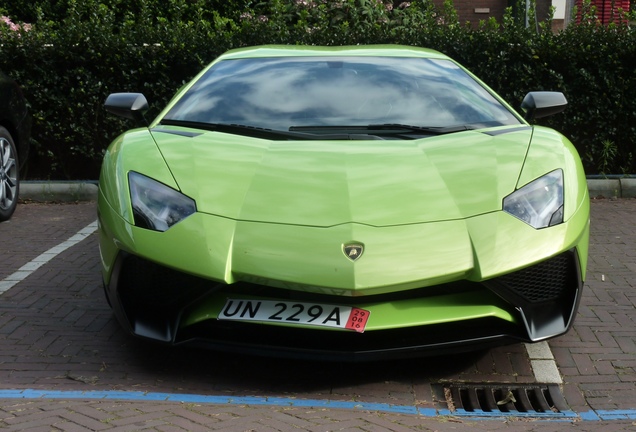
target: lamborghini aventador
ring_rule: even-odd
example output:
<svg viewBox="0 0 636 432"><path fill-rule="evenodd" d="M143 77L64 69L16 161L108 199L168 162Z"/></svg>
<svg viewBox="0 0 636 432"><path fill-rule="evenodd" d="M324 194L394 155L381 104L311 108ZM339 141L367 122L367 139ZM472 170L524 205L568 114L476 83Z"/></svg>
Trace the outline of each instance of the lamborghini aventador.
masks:
<svg viewBox="0 0 636 432"><path fill-rule="evenodd" d="M191 344L223 351L349 361L428 355L487 348L499 344L542 341L565 333L573 324L585 278L589 231L589 199L582 165L574 146L560 133L534 124L534 119L562 112L568 103L562 92L529 92L515 109L466 69L438 51L402 46L312 47L295 46L263 46L230 51L216 59L178 93L155 119L147 119L148 100L140 93L112 93L105 102L107 111L137 121L139 126L117 137L105 154L99 182L99 233L104 285L107 298L122 326L134 336L171 345Z"/></svg>

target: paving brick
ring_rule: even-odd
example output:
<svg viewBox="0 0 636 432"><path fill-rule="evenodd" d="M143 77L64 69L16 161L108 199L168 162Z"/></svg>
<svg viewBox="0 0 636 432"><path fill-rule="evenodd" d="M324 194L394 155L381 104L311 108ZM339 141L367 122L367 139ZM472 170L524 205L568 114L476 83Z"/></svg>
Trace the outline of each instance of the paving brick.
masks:
<svg viewBox="0 0 636 432"><path fill-rule="evenodd" d="M170 429L165 429L169 426L158 427L157 429L162 431L167 430L183 431L192 432L206 432L215 429L214 427L215 423L210 420L203 424L199 423L195 423L187 418L182 418L177 415L172 416L165 417L165 421L170 424Z"/></svg>
<svg viewBox="0 0 636 432"><path fill-rule="evenodd" d="M188 405L182 405L181 406L171 407L170 412L176 417L178 417L188 421L189 423L199 425L199 427L212 424L220 421L220 419L214 414L209 413L204 411L199 411L199 407L188 407Z"/></svg>
<svg viewBox="0 0 636 432"><path fill-rule="evenodd" d="M12 418L4 418L0 423L2 429L7 431L14 430L18 431L31 429L32 428L45 427L54 423L58 420L62 419L64 415L67 415L67 410L62 410L42 412L38 410L34 412L30 412L31 410L26 414L22 413Z"/></svg>
<svg viewBox="0 0 636 432"><path fill-rule="evenodd" d="M162 432L190 432L188 431L194 432L198 432L198 431L185 428L178 427L178 426L174 424L169 424L171 425L160 425L155 428L157 431Z"/></svg>

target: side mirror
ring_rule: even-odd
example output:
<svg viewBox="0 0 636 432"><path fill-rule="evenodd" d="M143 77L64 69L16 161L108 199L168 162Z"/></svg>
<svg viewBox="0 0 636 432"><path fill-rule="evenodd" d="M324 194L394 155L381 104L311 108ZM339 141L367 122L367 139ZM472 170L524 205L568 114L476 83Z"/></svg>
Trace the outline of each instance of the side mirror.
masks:
<svg viewBox="0 0 636 432"><path fill-rule="evenodd" d="M535 92L529 92L524 98L522 102L521 107L525 114L525 119L529 121L536 118L541 118L562 112L567 107L567 101L562 92L537 91Z"/></svg>
<svg viewBox="0 0 636 432"><path fill-rule="evenodd" d="M134 120L148 126L148 123L143 114L149 109L149 105L144 95L140 93L114 93L109 95L105 102L104 106L107 111L118 116Z"/></svg>

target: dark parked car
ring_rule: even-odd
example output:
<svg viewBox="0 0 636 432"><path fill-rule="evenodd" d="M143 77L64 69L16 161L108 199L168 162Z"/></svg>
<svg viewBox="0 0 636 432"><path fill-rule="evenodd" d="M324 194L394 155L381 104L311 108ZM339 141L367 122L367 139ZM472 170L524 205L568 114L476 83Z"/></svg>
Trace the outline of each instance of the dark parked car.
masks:
<svg viewBox="0 0 636 432"><path fill-rule="evenodd" d="M0 71L0 222L7 220L12 216L18 200L20 168L26 160L29 146L31 119L23 94L16 82Z"/></svg>

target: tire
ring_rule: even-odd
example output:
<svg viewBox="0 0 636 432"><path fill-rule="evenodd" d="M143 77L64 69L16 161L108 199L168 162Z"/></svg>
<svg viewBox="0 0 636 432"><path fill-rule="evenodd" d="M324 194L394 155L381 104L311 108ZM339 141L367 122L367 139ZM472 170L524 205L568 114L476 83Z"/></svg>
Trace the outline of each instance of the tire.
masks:
<svg viewBox="0 0 636 432"><path fill-rule="evenodd" d="M19 189L19 167L17 151L12 136L6 128L0 126L0 222L10 219L14 212L18 201Z"/></svg>

